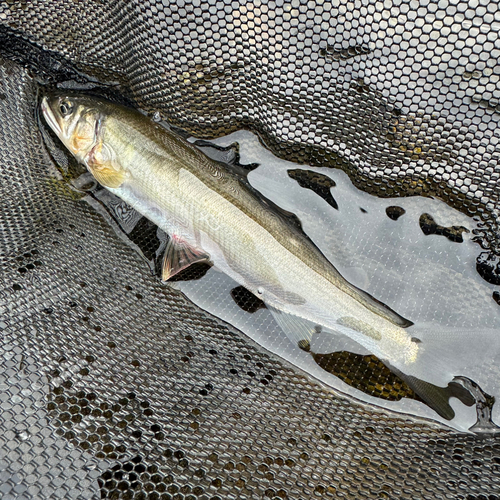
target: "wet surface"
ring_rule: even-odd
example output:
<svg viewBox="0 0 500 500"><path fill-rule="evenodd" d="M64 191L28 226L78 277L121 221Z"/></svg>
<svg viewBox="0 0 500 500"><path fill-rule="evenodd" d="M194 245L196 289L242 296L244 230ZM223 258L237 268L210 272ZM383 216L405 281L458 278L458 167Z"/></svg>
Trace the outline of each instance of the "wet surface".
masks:
<svg viewBox="0 0 500 500"><path fill-rule="evenodd" d="M370 199L360 195L359 199L346 197L346 186L341 182L339 187L340 177L331 175L327 176L313 170L287 168L283 165L287 175L301 187L305 187L317 198L307 197L302 204L297 202L302 196L298 190L294 199L296 203L294 207L287 201L293 197L292 193L288 193L288 198L280 197L276 198L274 174L270 174L270 162L274 160L264 155L257 155L255 162L260 164L260 168L253 171L249 178L250 182L259 188L276 203L287 210L295 212L301 220L304 230L327 256L331 257L337 267L339 263L339 256L345 255L346 262L352 261L354 256L358 254L362 256L367 244L372 246L373 256L370 261L374 265L384 254L388 267L389 263L406 270L402 276L404 281L408 281L408 286L412 286L409 276L416 276L413 270L408 276L409 263L421 258L425 260L424 268L428 269L422 276L429 277L428 270L430 254L425 238L432 234L446 237L441 240L436 240L436 257L441 253L447 240L450 250L460 239L464 242L464 235L469 234L474 227L474 222L448 210L446 206L427 199L416 199L402 200L396 205L391 205L390 200L384 201L380 200L380 209L374 199ZM340 344L334 342L331 348L326 345L316 345L311 351L316 365L326 372L334 375L350 386L376 399L380 399L407 401L415 397L413 390L395 374L390 372L377 358L370 358L369 354L358 354L354 345L354 351L342 350ZM460 319L456 314L464 304L460 298L459 287L456 296L450 301L449 293L436 302L436 290L432 290L433 304L423 297L433 288L447 287L453 281L456 287L461 279L459 273L454 278L446 269L450 261L443 255L442 263L437 264L436 271L441 276L440 283L436 281L437 275L430 281L434 284L421 282L421 297L418 291L407 287L406 291L407 297L399 296L396 302L399 306L393 306L398 287L390 294L388 287L378 288L371 288L370 283L374 284L373 277L369 282L365 273L369 273L366 263L358 267L343 264L340 268L341 273L354 284L369 292L377 298L385 297L384 302L394 308L400 313L405 309L400 307L407 301L417 300L420 305L427 304L438 318L441 310L453 308L455 317L454 321L450 322L451 318L447 313L440 319L445 330L454 324L460 328L464 325L468 325L472 332L479 327L474 324L475 313L471 313L468 319ZM455 404L444 412L458 426L463 425L459 423L462 419L469 422L466 426L474 425L473 408L467 409L471 405L470 395L463 389L462 401L464 406L458 408L457 416L453 417L457 409ZM467 274L479 287L481 281L478 275L471 274L471 264L477 255L479 247L472 243L468 235L466 252L459 251L460 257L457 262L458 268L464 270L466 265L468 270ZM333 217L330 223L325 224L326 216L324 207L319 200L325 200L324 193L329 192L333 187L335 191L335 211L339 213L339 223ZM414 331L427 331L429 318L422 310L415 314L419 309L410 308L405 316L412 320L417 319ZM442 391L442 397L448 399L453 398L456 386L451 377L447 381L435 379L436 394ZM348 234L354 227L359 238L367 238L365 244L361 243L362 239L357 239L357 248L349 246L350 254L341 249L340 244L353 239L352 233ZM391 225L381 226L381 208L388 219L406 221L403 229L396 230ZM350 221L352 212L349 205L358 205L360 217L371 217L360 227L358 222ZM408 248L401 244L404 240L398 238L399 242L392 247L387 238L394 238L395 233L407 234ZM240 144L240 151L243 160L248 162L250 157L245 155L246 151L247 137L242 133ZM495 314L492 310L488 315L483 315L487 329L496 322ZM193 300L198 301L203 292L198 293L189 286L185 291ZM387 267L380 266L381 275L374 278L381 284L387 281L387 271L382 270ZM338 255L324 245L325 241L332 241L331 237L335 238ZM419 414L423 410L405 403L400 407ZM253 338L256 338L251 326L242 327L242 323L238 323L238 327L242 329ZM205 300L202 306L214 311L220 311L225 308L220 306L214 309ZM484 302L488 295L491 302L491 292L486 287L482 293ZM309 366L306 370L324 380L326 379ZM448 225L437 225L436 220L448 220L452 223ZM347 365L352 366L352 372L358 376L346 375L346 369ZM255 176L265 167L267 178ZM376 238L380 243L376 243L372 240L376 227L379 232ZM424 338L424 344L432 341L427 339L428 333L416 336ZM298 354L293 354L291 358L295 364L298 360ZM268 348L273 345L273 341L263 342ZM425 208L426 204L433 207L430 214ZM222 316L232 324L231 317L223 314ZM420 241L419 246L415 247L416 238ZM453 301L462 304L461 306L453 305ZM443 283L443 277L448 274L448 278ZM478 357L478 368L482 362ZM390 373L391 379L384 378ZM438 257L437 262L441 262L442 257ZM391 247L393 256L389 257ZM258 314L252 309L252 315ZM376 245L383 245L384 239L386 247ZM242 302L237 302L240 308ZM352 362L347 364L347 358ZM400 388L394 392L394 387ZM253 300L249 297L249 304ZM365 235L360 236L363 230ZM327 352L333 347L333 351ZM278 351L283 355L284 351ZM387 397L388 393L393 396ZM359 378L361 372L363 377ZM415 381L413 383L424 383Z"/></svg>
<svg viewBox="0 0 500 500"><path fill-rule="evenodd" d="M452 242L461 243L463 242L463 238L462 234L465 232L470 232L468 229L462 226L458 226L444 227L436 223L432 216L426 213L425 213L420 216L419 223L420 227L425 235L441 235L445 237Z"/></svg>
<svg viewBox="0 0 500 500"><path fill-rule="evenodd" d="M238 286L231 290L231 296L235 302L240 308L249 313L254 313L260 309L267 308L264 302L258 298L244 287L242 286Z"/></svg>
<svg viewBox="0 0 500 500"><path fill-rule="evenodd" d="M491 284L496 285L500 285L500 257L490 252L481 252L477 258L476 263L476 269L480 276L486 281Z"/></svg>
<svg viewBox="0 0 500 500"><path fill-rule="evenodd" d="M372 355L362 355L345 351L323 354L319 354L312 352L309 342L304 342L298 346L306 352L310 353L316 363L324 370L338 377L348 385L365 393L381 399L392 401L398 401L404 398L416 399L422 401L419 397L407 384L391 371L376 357Z"/></svg>
<svg viewBox="0 0 500 500"><path fill-rule="evenodd" d="M405 214L405 210L401 207L397 206L391 206L386 208L386 213L389 218L396 221L397 220L403 215Z"/></svg>
<svg viewBox="0 0 500 500"><path fill-rule="evenodd" d="M297 181L300 186L311 190L317 194L322 198L331 206L336 209L338 209L337 203L331 193L331 189L336 185L332 179L325 175L307 170L295 169L293 170L288 170L288 176Z"/></svg>
<svg viewBox="0 0 500 500"><path fill-rule="evenodd" d="M409 400L422 401L408 385L376 358L368 353L358 353L359 346L350 345L350 349L342 349L342 342L315 345L309 354L314 362L315 368L295 351L283 346L288 340L279 340L282 333L271 318L266 317L264 330L256 325L264 319L265 305L256 297L241 286L230 286L231 279L222 288L216 283L224 277L204 263L190 267L170 281L197 304L241 329L253 339L261 338L259 332L266 332L264 340L256 340L275 352L274 346L280 346L276 352L303 368L313 375L342 390L349 386L357 395L364 394L371 401L386 402L396 409L399 401L401 410L436 417L436 413L423 411L421 407L409 405ZM450 245L456 244L458 237L469 232L465 224L473 228L472 222L453 214L450 220L462 220L463 224L438 225L433 217L419 207L431 203L425 199L402 200L398 205L391 205L389 201L380 201L380 208L374 198L368 199L362 194L358 199L346 197L346 184L316 171L303 168L295 169L285 167L282 171L298 189L295 201L301 201L303 193L310 192L314 198L304 198L305 205L291 205L282 197L275 198L273 174L262 180L261 189L276 205L276 209L297 222L293 224L319 245L321 250L338 265L338 256L351 260L358 253L361 257L363 253L351 246L350 254L339 247L334 254L323 245L342 227L342 231L349 231L349 227L357 229L359 237L370 237L375 227L381 228L382 216L388 219L405 221L412 227L406 252L400 242L395 248L394 258L407 269L408 263L401 259L402 255L411 256L427 250L427 246L415 251L413 240L419 232L424 239L430 234L446 236L445 240L435 240L438 247L442 246L439 241L450 241ZM164 249L169 237L145 219L113 199L111 195L95 184L87 193L87 200L97 207L96 201L122 232L122 236L133 243L148 262L152 271L159 277ZM254 184L259 177L251 177L272 165L273 159L267 153L249 157L245 147L252 136L243 134L240 141L211 148L210 142L202 141L203 150L219 161L228 161L233 165L261 165L250 170L250 183ZM396 295L388 294L387 287L371 289L366 266L344 265L340 269L343 275L354 284L369 292L377 298L385 295L384 303L392 305ZM344 223L340 227L333 217L330 223L325 225L324 201L336 213L340 213L340 220L354 216L348 205L356 204L361 218L371 217L360 226L357 222ZM472 415L462 408L454 420L456 426L473 424ZM255 316L257 323L243 318L235 322L235 312L228 314L230 302L242 313ZM392 247L375 247L372 240L371 245L375 253L371 258L372 265ZM452 214L445 206L434 203L434 211L439 214L440 220ZM388 227L376 236L383 241L387 236L394 237L394 227ZM334 237L338 244L352 239L352 235ZM450 380L438 379L436 388L446 387ZM472 258L477 247L474 245L466 248ZM76 184L89 183L86 173ZM382 266L380 278L379 284L387 280ZM410 309L406 317L413 319L417 310ZM342 386L325 376L327 374L343 382ZM331 188L335 188L336 198L329 201ZM442 415L454 415L455 411L450 408ZM421 283L424 294L428 289L428 284ZM436 313L443 306L433 303ZM424 259L428 267L428 256L426 252ZM457 423L467 419L471 424ZM413 292L406 299L411 301ZM404 304L399 296L399 305ZM428 319L419 311L422 318ZM455 324L460 325L458 317Z"/></svg>

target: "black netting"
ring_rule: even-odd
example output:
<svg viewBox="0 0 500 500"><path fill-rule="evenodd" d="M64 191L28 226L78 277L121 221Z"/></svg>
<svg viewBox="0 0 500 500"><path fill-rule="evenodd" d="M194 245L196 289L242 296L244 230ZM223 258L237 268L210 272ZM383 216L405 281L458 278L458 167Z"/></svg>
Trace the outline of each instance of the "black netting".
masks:
<svg viewBox="0 0 500 500"><path fill-rule="evenodd" d="M254 130L279 157L315 166L343 168L358 188L381 197L422 194L438 197L478 221L476 239L483 248L476 267L492 285L499 285L498 250L498 105L500 9L496 2L247 2L155 2L0 2L0 189L1 311L0 498L111 498L136 499L317 498L500 499L500 444L495 435L463 435L434 423L379 410L333 393L198 309L175 290L161 284L92 204L80 200L85 196L100 201L96 184L71 186L84 172L63 154L45 144L35 111L39 86L98 87L198 137L216 137L244 128ZM316 360L338 376L387 399L415 396L374 358L342 353ZM126 235L155 270L158 251L165 243L154 226L130 213ZM315 191L333 207L336 203L329 190L331 179L296 168L287 174L302 186ZM419 223L424 234L440 234L455 242L462 234L460 226L443 227L425 213ZM234 288L232 297L257 310L261 305ZM401 207L394 206L386 213L395 221L401 214ZM196 268L192 280L207 271Z"/></svg>

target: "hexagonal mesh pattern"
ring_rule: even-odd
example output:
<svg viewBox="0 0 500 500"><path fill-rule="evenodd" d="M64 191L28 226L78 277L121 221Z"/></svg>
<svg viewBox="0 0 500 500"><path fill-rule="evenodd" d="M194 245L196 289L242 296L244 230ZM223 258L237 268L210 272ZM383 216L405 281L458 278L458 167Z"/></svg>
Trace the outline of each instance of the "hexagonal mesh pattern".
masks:
<svg viewBox="0 0 500 500"><path fill-rule="evenodd" d="M496 263L498 210L498 38L500 11L496 2L289 2L197 1L91 2L85 6L65 0L61 2L0 3L0 74L1 264L1 377L0 496L6 498L224 499L229 498L407 498L500 499L500 444L496 438L457 434L432 423L377 410L330 392L194 307L181 294L152 278L138 256L118 238L108 224L65 183L45 148L35 118L36 78L48 82L97 78L140 106L199 136L223 135L243 127L257 130L276 154L298 162L344 168L358 187L380 196L434 194L480 221L478 235L490 262ZM153 230L144 222L137 237L150 238ZM305 184L298 169L292 175ZM491 280L500 274L494 267Z"/></svg>

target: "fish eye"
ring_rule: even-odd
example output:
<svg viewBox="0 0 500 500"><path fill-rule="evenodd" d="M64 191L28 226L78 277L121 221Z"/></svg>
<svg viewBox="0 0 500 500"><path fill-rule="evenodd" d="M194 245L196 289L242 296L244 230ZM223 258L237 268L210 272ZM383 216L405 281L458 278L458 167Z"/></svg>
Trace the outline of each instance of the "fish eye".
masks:
<svg viewBox="0 0 500 500"><path fill-rule="evenodd" d="M61 102L59 108L62 115L63 116L67 116L72 113L73 109L73 106L71 102L67 100Z"/></svg>

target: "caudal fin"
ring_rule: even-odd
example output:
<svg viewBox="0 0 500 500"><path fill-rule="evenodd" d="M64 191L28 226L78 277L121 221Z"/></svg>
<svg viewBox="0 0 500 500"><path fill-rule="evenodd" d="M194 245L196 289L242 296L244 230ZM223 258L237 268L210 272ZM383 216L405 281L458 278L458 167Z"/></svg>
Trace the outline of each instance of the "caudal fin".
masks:
<svg viewBox="0 0 500 500"><path fill-rule="evenodd" d="M475 399L470 392L461 385L456 382L450 381L446 387L441 387L421 380L415 377L408 376L398 370L388 366L391 370L403 380L420 398L425 403L443 418L447 420L452 420L455 416L455 412L449 403L450 398L454 397L458 399L467 406L471 406L475 404Z"/></svg>
<svg viewBox="0 0 500 500"><path fill-rule="evenodd" d="M412 363L404 364L381 358L382 362L403 380L423 401L443 418L449 420L455 419L455 412L450 404L450 398L456 398L467 406L472 406L476 401L473 395L462 385L454 381L455 377L468 377L482 385L489 372L486 366L500 366L500 330L492 329L434 328L412 327L407 330L419 345L418 354ZM353 342L357 343L353 334L342 332L342 325L337 325L338 331L322 329L315 323L268 306L277 323L295 346L312 342L314 334L320 331L331 335L332 341L331 345L335 346L335 338L339 340L337 348L333 348L331 352L345 349L345 334ZM363 348L371 348L363 337ZM374 343L374 352L376 355L376 347Z"/></svg>
<svg viewBox="0 0 500 500"><path fill-rule="evenodd" d="M451 398L456 398L468 407L477 402L474 394L461 384L456 381L462 377L466 377L482 385L488 385L488 379L493 376L489 366L498 366L500 359L500 331L495 329L438 328L433 327L427 328L420 326L407 330L418 343L419 349L418 355L413 363L406 365L391 366L390 362L386 363L390 369L403 379L427 405L433 409L443 418L451 421L456 415L449 402Z"/></svg>

